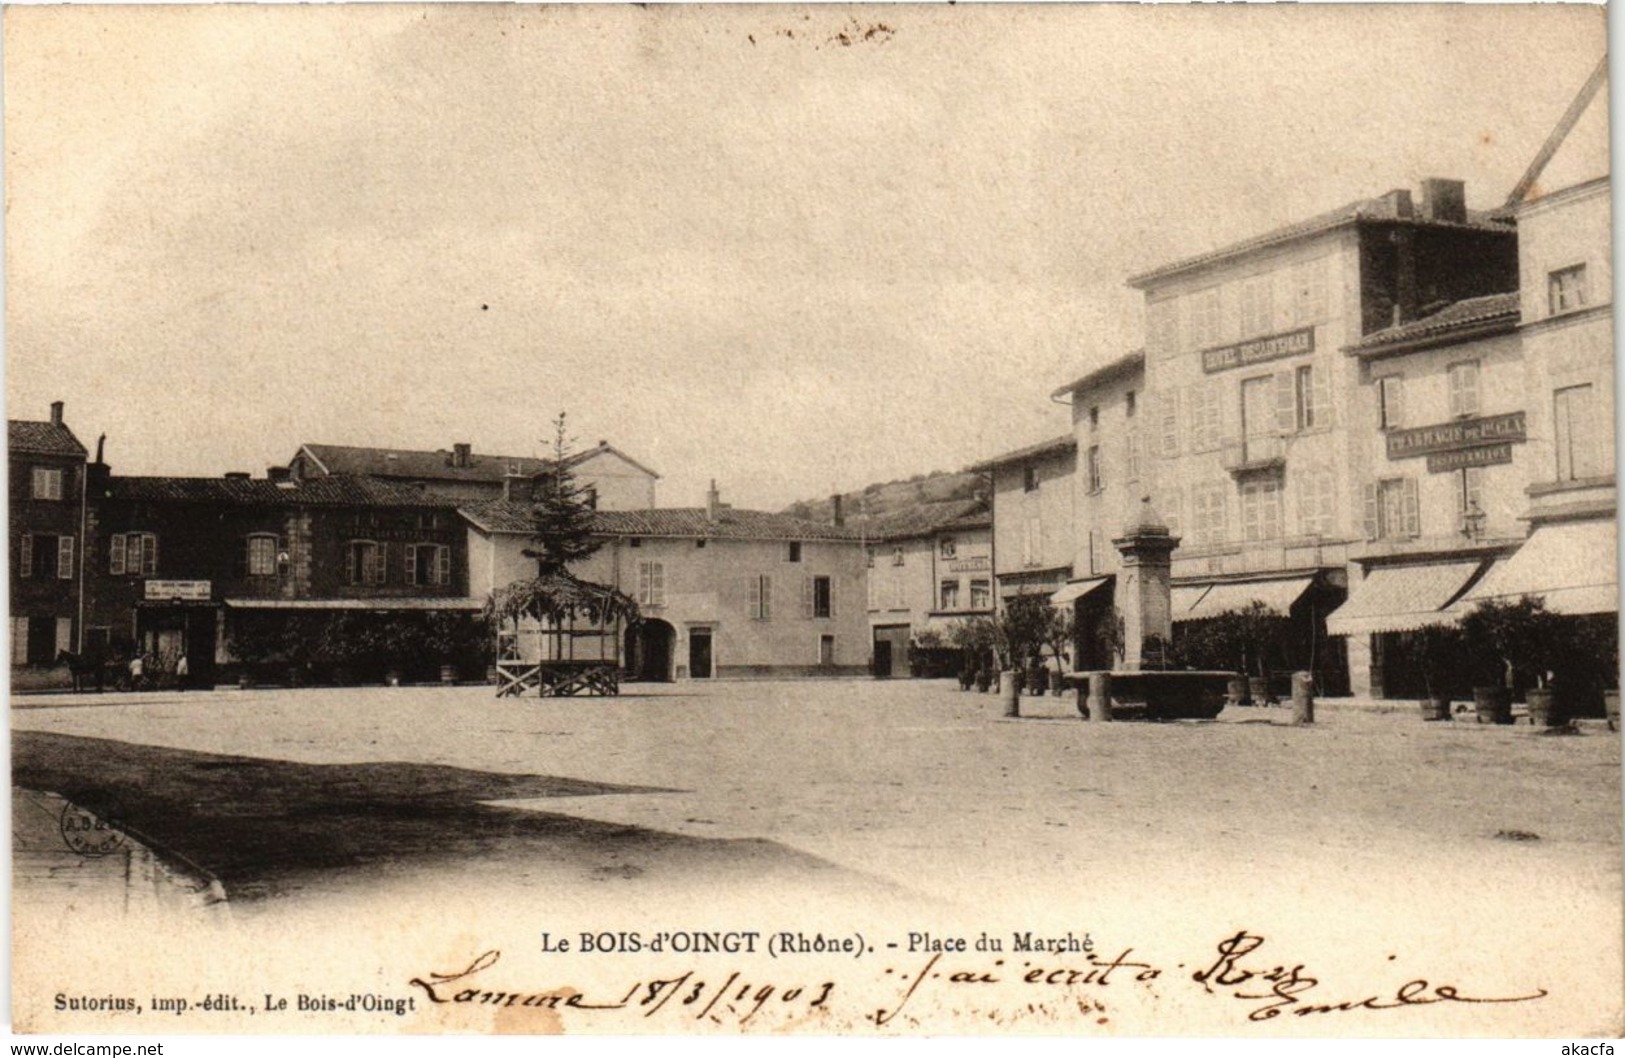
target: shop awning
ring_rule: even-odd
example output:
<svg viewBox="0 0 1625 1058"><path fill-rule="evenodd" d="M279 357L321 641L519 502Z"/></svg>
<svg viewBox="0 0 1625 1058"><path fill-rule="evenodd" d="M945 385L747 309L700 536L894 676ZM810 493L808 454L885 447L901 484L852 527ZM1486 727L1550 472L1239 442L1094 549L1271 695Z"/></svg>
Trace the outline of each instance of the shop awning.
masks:
<svg viewBox="0 0 1625 1058"><path fill-rule="evenodd" d="M338 599L272 599L242 598L225 600L226 605L234 609L251 610L311 610L376 612L385 611L448 611L469 612L483 610L484 600L458 597L436 598L408 598Z"/></svg>
<svg viewBox="0 0 1625 1058"><path fill-rule="evenodd" d="M1171 590L1170 611L1174 621L1183 620L1186 613L1199 603L1202 598L1210 592L1213 586L1210 582L1192 585L1174 585Z"/></svg>
<svg viewBox="0 0 1625 1058"><path fill-rule="evenodd" d="M1111 581L1112 577L1098 577L1075 581L1067 584L1050 596L1050 601L1054 606L1069 605L1089 594Z"/></svg>
<svg viewBox="0 0 1625 1058"><path fill-rule="evenodd" d="M1172 617L1174 622L1201 620L1216 617L1225 612L1243 610L1256 601L1261 602L1272 611L1284 615L1311 584L1311 576L1287 579L1243 582L1217 582L1187 610L1181 613L1175 605ZM1190 590L1197 586L1187 586L1185 590Z"/></svg>
<svg viewBox="0 0 1625 1058"><path fill-rule="evenodd" d="M1429 564L1372 568L1364 579L1351 587L1349 600L1327 617L1327 632L1331 635L1357 635L1414 630L1426 626L1452 623L1456 618L1455 610L1446 608L1484 563L1478 558Z"/></svg>
<svg viewBox="0 0 1625 1058"><path fill-rule="evenodd" d="M1526 594L1543 597L1550 612L1571 615L1610 613L1618 611L1617 524L1610 520L1551 524L1538 527L1515 554L1489 571L1482 580L1463 596L1454 609L1462 612L1485 599L1514 600Z"/></svg>

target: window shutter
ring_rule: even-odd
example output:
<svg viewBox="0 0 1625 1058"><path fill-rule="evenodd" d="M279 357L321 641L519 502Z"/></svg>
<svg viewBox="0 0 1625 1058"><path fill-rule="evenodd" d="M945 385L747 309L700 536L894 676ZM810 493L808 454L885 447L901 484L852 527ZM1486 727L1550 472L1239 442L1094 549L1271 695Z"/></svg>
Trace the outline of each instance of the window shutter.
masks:
<svg viewBox="0 0 1625 1058"><path fill-rule="evenodd" d="M1275 424L1277 433L1284 435L1293 433L1296 426L1296 404L1293 371L1281 371L1274 374L1275 385L1276 407Z"/></svg>
<svg viewBox="0 0 1625 1058"><path fill-rule="evenodd" d="M650 601L650 564L646 561L639 561L638 566L638 580L637 597L640 604L648 605Z"/></svg>
<svg viewBox="0 0 1625 1058"><path fill-rule="evenodd" d="M830 618L836 618L835 601L835 582L833 578L826 578L828 597L828 612L826 616Z"/></svg>
<svg viewBox="0 0 1625 1058"><path fill-rule="evenodd" d="M762 596L763 578L758 575L752 577L750 585L750 613L752 618L759 620L763 618L763 600Z"/></svg>
<svg viewBox="0 0 1625 1058"><path fill-rule="evenodd" d="M1379 521L1378 486L1374 483L1365 483L1363 487L1363 508L1364 534L1367 540L1374 540L1378 538L1380 530Z"/></svg>
<svg viewBox="0 0 1625 1058"><path fill-rule="evenodd" d="M26 664L28 656L29 622L26 617L12 619L12 664ZM25 533L24 540L29 539Z"/></svg>
<svg viewBox="0 0 1625 1058"><path fill-rule="evenodd" d="M418 585L417 566L417 545L409 544L404 547L405 578L404 583L411 585Z"/></svg>
<svg viewBox="0 0 1625 1058"><path fill-rule="evenodd" d="M664 574L662 562L651 562L652 584L651 588L652 602L655 605L664 605Z"/></svg>
<svg viewBox="0 0 1625 1058"><path fill-rule="evenodd" d="M387 573L388 551L386 543L380 542L375 545L371 584L381 586L387 583Z"/></svg>
<svg viewBox="0 0 1625 1058"><path fill-rule="evenodd" d="M72 649L72 631L73 625L72 618L66 617L58 617L55 622L55 649L58 654ZM63 538L71 540L73 538Z"/></svg>
<svg viewBox="0 0 1625 1058"><path fill-rule="evenodd" d="M436 551L435 571L436 583L448 586L451 582L451 549L447 546L439 546Z"/></svg>
<svg viewBox="0 0 1625 1058"><path fill-rule="evenodd" d="M813 615L813 578L805 575L802 579L802 619L811 619Z"/></svg>
<svg viewBox="0 0 1625 1058"><path fill-rule="evenodd" d="M1161 422L1162 441L1160 454L1167 459L1179 456L1178 411L1180 394L1178 389L1169 389L1162 396L1163 401Z"/></svg>
<svg viewBox="0 0 1625 1058"><path fill-rule="evenodd" d="M762 617L765 621L771 618L771 577L767 575L762 575L760 588L761 594L761 609Z"/></svg>
<svg viewBox="0 0 1625 1058"><path fill-rule="evenodd" d="M142 548L142 558L141 573L146 574L156 574L158 557L158 539L156 534L141 534Z"/></svg>
<svg viewBox="0 0 1625 1058"><path fill-rule="evenodd" d="M252 569L252 553L254 546L254 536L248 536L243 539L241 546L238 550L234 564L234 574L237 579L242 579L249 575Z"/></svg>
<svg viewBox="0 0 1625 1058"><path fill-rule="evenodd" d="M33 534L23 533L20 538L19 577L26 578L32 576L33 558Z"/></svg>
<svg viewBox="0 0 1625 1058"><path fill-rule="evenodd" d="M1387 385L1389 390L1387 406L1388 412L1388 425L1392 427L1402 427L1406 421L1403 380L1398 376L1392 376L1388 381Z"/></svg>
<svg viewBox="0 0 1625 1058"><path fill-rule="evenodd" d="M1314 365L1312 371L1312 387L1313 422L1316 427L1325 427L1333 425L1333 406L1331 401L1329 371L1322 365Z"/></svg>
<svg viewBox="0 0 1625 1058"><path fill-rule="evenodd" d="M1407 536L1414 538L1420 536L1419 502L1419 493L1418 482L1413 478L1406 478L1403 485L1404 530Z"/></svg>
<svg viewBox="0 0 1625 1058"><path fill-rule="evenodd" d="M118 533L112 535L109 539L109 571L111 575L124 575L126 566L126 548L127 542L124 534Z"/></svg>
<svg viewBox="0 0 1625 1058"><path fill-rule="evenodd" d="M58 558L57 575L59 579L72 579L74 574L73 565L75 539L71 536L60 536L58 540Z"/></svg>

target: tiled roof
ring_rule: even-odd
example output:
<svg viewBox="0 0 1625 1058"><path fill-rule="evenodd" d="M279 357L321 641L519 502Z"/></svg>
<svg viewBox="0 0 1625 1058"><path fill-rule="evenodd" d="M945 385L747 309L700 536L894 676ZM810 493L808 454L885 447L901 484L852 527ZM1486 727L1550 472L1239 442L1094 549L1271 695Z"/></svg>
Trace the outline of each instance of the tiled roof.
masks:
<svg viewBox="0 0 1625 1058"><path fill-rule="evenodd" d="M114 477L109 480L106 495L109 499L136 502L223 504L255 506L321 505L326 506L398 506L445 509L455 506L452 501L430 495L415 487L377 479L347 475L335 475L282 485L266 479L149 477Z"/></svg>
<svg viewBox="0 0 1625 1058"><path fill-rule="evenodd" d="M1260 235L1138 274L1127 279L1128 286L1142 288L1156 281L1194 268L1295 240L1319 234L1361 221L1382 221L1403 222L1420 226L1510 232L1514 228L1490 212L1468 210L1466 223L1430 220L1417 213L1407 216L1400 215L1394 195L1390 194L1374 198L1358 199L1304 220L1285 225Z"/></svg>
<svg viewBox="0 0 1625 1058"><path fill-rule="evenodd" d="M975 498L923 504L869 520L849 522L849 527L858 528L867 538L877 540L903 539L928 535L947 529L972 529L991 525L991 515L986 502Z"/></svg>
<svg viewBox="0 0 1625 1058"><path fill-rule="evenodd" d="M87 451L67 426L50 422L22 420L8 420L8 447L11 452L86 457Z"/></svg>
<svg viewBox="0 0 1625 1058"><path fill-rule="evenodd" d="M1520 295L1516 291L1461 300L1426 317L1397 326L1373 332L1347 348L1353 352L1362 352L1437 338L1443 338L1465 332L1476 334L1495 325L1501 325L1498 329L1511 330L1518 321L1520 313Z"/></svg>
<svg viewBox="0 0 1625 1058"><path fill-rule="evenodd" d="M1052 399L1097 386L1121 375L1144 370L1144 350L1136 350L1095 369L1068 384L1058 388L1052 394Z"/></svg>
<svg viewBox="0 0 1625 1058"><path fill-rule="evenodd" d="M1076 450L1076 437L1070 433L1062 436L1018 449L972 465L969 469L975 471L988 470L996 467L1024 461L1035 457Z"/></svg>
<svg viewBox="0 0 1625 1058"><path fill-rule="evenodd" d="M453 453L443 450L431 451L317 444L304 444L301 450L311 456L330 473L428 480L501 483L512 466L520 475L531 476L551 467L554 461L545 458L498 455L470 452L468 466L452 466ZM653 477L659 475L603 441L593 447L566 457L565 464L573 467L603 453L612 453Z"/></svg>
<svg viewBox="0 0 1625 1058"><path fill-rule="evenodd" d="M648 510L595 512L594 521L598 532L610 536L780 540L825 540L858 541L862 536L857 529L809 521L780 514L723 507L716 522L708 521L705 508L658 508ZM531 527L530 506L507 501L492 501L484 504L463 504L460 509L465 518L489 533L528 533Z"/></svg>

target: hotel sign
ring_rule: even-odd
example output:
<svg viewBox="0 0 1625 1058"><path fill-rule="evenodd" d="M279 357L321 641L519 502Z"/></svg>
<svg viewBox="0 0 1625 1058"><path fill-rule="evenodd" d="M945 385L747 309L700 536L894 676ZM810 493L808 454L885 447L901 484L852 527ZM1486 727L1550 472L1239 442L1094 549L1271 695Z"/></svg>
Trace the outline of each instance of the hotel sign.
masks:
<svg viewBox="0 0 1625 1058"><path fill-rule="evenodd" d="M1314 327L1302 329L1225 346L1207 349L1202 352L1203 371L1209 374L1240 367L1314 352Z"/></svg>
<svg viewBox="0 0 1625 1058"><path fill-rule="evenodd" d="M1512 447L1510 442L1431 454L1427 456L1427 470L1432 473L1443 473L1475 467L1508 464L1512 462Z"/></svg>
<svg viewBox="0 0 1625 1058"><path fill-rule="evenodd" d="M212 582L208 580L171 580L149 579L145 581L145 599L149 601L167 601L171 600L194 601L209 601L212 597Z"/></svg>
<svg viewBox="0 0 1625 1058"><path fill-rule="evenodd" d="M1501 415L1456 421L1437 425L1392 431L1386 435L1387 456L1391 460L1408 458L1480 447L1524 442L1526 438L1525 412L1520 411Z"/></svg>

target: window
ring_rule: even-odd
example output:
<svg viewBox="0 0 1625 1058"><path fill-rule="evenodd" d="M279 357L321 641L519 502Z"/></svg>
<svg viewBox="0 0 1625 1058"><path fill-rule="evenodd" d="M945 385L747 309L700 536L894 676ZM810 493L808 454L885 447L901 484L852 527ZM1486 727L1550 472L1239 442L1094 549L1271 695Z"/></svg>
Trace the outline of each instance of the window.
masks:
<svg viewBox="0 0 1625 1058"><path fill-rule="evenodd" d="M1029 465L1023 468L1023 488L1025 492L1032 492L1038 490L1040 483L1037 468Z"/></svg>
<svg viewBox="0 0 1625 1058"><path fill-rule="evenodd" d="M1473 360L1451 364L1447 367L1449 414L1452 418L1476 416L1480 411L1479 393L1479 361Z"/></svg>
<svg viewBox="0 0 1625 1058"><path fill-rule="evenodd" d="M1483 500L1483 483L1484 467L1469 467L1462 470L1460 487L1457 491L1457 506L1458 526L1463 535L1470 535L1474 528L1470 517L1478 522L1477 529L1481 530L1485 512Z"/></svg>
<svg viewBox="0 0 1625 1058"><path fill-rule="evenodd" d="M969 588L970 607L974 610L985 610L991 608L991 586L989 581L985 579L972 579Z"/></svg>
<svg viewBox="0 0 1625 1058"><path fill-rule="evenodd" d="M417 515L417 527L420 529L434 529L439 528L440 518L439 514L434 512L424 512Z"/></svg>
<svg viewBox="0 0 1625 1058"><path fill-rule="evenodd" d="M819 666L833 666L835 662L835 636L826 634L819 637Z"/></svg>
<svg viewBox="0 0 1625 1058"><path fill-rule="evenodd" d="M406 582L415 586L449 584L451 580L450 571L450 548L442 545L419 544L405 546Z"/></svg>
<svg viewBox="0 0 1625 1058"><path fill-rule="evenodd" d="M63 479L64 473L61 468L33 467L31 477L31 494L33 499L48 500L61 500L63 496Z"/></svg>
<svg viewBox="0 0 1625 1058"><path fill-rule="evenodd" d="M630 538L628 544L629 548L641 548L642 544L641 538Z"/></svg>
<svg viewBox="0 0 1625 1058"><path fill-rule="evenodd" d="M1586 268L1583 263L1549 273L1548 284L1550 314L1555 315L1584 307L1588 299L1586 287Z"/></svg>
<svg viewBox="0 0 1625 1058"><path fill-rule="evenodd" d="M1271 277L1266 275L1247 280L1241 285L1239 301L1240 334L1243 339L1268 333L1273 328L1273 311Z"/></svg>
<svg viewBox="0 0 1625 1058"><path fill-rule="evenodd" d="M277 547L278 539L275 535L255 534L247 538L246 570L248 576L255 577L275 576L277 572Z"/></svg>
<svg viewBox="0 0 1625 1058"><path fill-rule="evenodd" d="M1225 492L1222 485L1208 485L1195 488L1192 495L1192 529L1197 546L1212 546L1224 542L1226 534L1226 505Z"/></svg>
<svg viewBox="0 0 1625 1058"><path fill-rule="evenodd" d="M1178 333L1179 327L1178 302L1172 299L1147 304L1147 337L1148 351L1152 357L1166 358L1178 352Z"/></svg>
<svg viewBox="0 0 1625 1058"><path fill-rule="evenodd" d="M1169 389L1160 398L1161 418L1160 439L1160 454L1166 458L1176 458L1180 451L1179 420L1178 412L1180 395L1178 389Z"/></svg>
<svg viewBox="0 0 1625 1058"><path fill-rule="evenodd" d="M1420 535L1418 483L1412 478L1388 479L1366 485L1364 491L1364 510L1365 533L1368 539L1410 539Z"/></svg>
<svg viewBox="0 0 1625 1058"><path fill-rule="evenodd" d="M1086 458L1087 491L1091 493L1099 492L1103 487L1102 471L1099 445L1088 447Z"/></svg>
<svg viewBox="0 0 1625 1058"><path fill-rule="evenodd" d="M1293 378L1293 390L1295 410L1295 430L1305 431L1326 425L1326 413L1329 407L1328 395L1324 389L1323 372L1316 372L1314 365L1302 365L1295 370Z"/></svg>
<svg viewBox="0 0 1625 1058"><path fill-rule="evenodd" d="M893 547L892 562L892 567L901 567L905 565L905 552L904 548L900 546Z"/></svg>
<svg viewBox="0 0 1625 1058"><path fill-rule="evenodd" d="M1278 480L1269 478L1246 481L1241 486L1241 510L1243 539L1250 542L1278 539L1282 534L1281 499L1281 486Z"/></svg>
<svg viewBox="0 0 1625 1058"><path fill-rule="evenodd" d="M1190 415L1191 445L1190 450L1194 453L1216 450L1220 445L1221 431L1220 383L1213 382L1192 386L1187 395L1187 406Z"/></svg>
<svg viewBox="0 0 1625 1058"><path fill-rule="evenodd" d="M1221 339L1221 301L1219 287L1212 287L1194 294L1187 299L1187 333L1192 347L1198 349L1218 344Z"/></svg>
<svg viewBox="0 0 1625 1058"><path fill-rule="evenodd" d="M1335 521L1335 475L1329 471L1305 473L1296 486L1300 522L1299 531L1303 536L1326 536L1334 533Z"/></svg>
<svg viewBox="0 0 1625 1058"><path fill-rule="evenodd" d="M695 549L704 549L707 545L707 539L702 537L695 540Z"/></svg>
<svg viewBox="0 0 1625 1058"><path fill-rule="evenodd" d="M1376 383L1378 392L1379 427L1384 430L1400 428L1404 423L1404 392L1402 376L1392 375L1378 379Z"/></svg>
<svg viewBox="0 0 1625 1058"><path fill-rule="evenodd" d="M1134 418L1137 410L1137 395L1135 390L1130 390L1126 392L1125 405L1125 417L1130 419Z"/></svg>
<svg viewBox="0 0 1625 1058"><path fill-rule="evenodd" d="M1131 482L1139 480L1141 471L1141 453L1140 434L1135 431L1127 434L1125 438L1125 446L1126 480Z"/></svg>
<svg viewBox="0 0 1625 1058"><path fill-rule="evenodd" d="M942 537L939 542L939 556L944 559L952 559L956 557L957 544L955 538L951 537Z"/></svg>
<svg viewBox="0 0 1625 1058"><path fill-rule="evenodd" d="M959 589L960 585L958 579L942 580L939 587L940 603L940 609L946 611L959 609Z"/></svg>
<svg viewBox="0 0 1625 1058"><path fill-rule="evenodd" d="M75 540L72 536L34 535L25 534L22 538L23 546L20 558L21 576L45 579L72 579Z"/></svg>
<svg viewBox="0 0 1625 1058"><path fill-rule="evenodd" d="M772 582L770 576L764 574L754 577L751 582L750 599L750 614L752 619L762 621L770 620L771 608Z"/></svg>
<svg viewBox="0 0 1625 1058"><path fill-rule="evenodd" d="M113 575L155 575L158 545L156 536L150 533L134 532L112 535L109 541L109 572Z"/></svg>
<svg viewBox="0 0 1625 1058"><path fill-rule="evenodd" d="M1598 457L1599 439L1595 421L1595 403L1593 387L1588 384L1560 389L1554 392L1554 439L1556 450L1556 472L1558 481L1570 481L1598 476L1604 469ZM1601 441L1611 440L1611 432L1604 429Z"/></svg>
<svg viewBox="0 0 1625 1058"><path fill-rule="evenodd" d="M638 566L638 583L637 600L641 605L654 606L661 606L665 605L663 563L658 561L639 561Z"/></svg>
<svg viewBox="0 0 1625 1058"><path fill-rule="evenodd" d="M1105 548L1104 535L1100 529L1090 529L1087 536L1088 552L1088 570L1091 575L1101 574L1105 568Z"/></svg>
<svg viewBox="0 0 1625 1058"><path fill-rule="evenodd" d="M794 563L799 563L802 559L802 544L798 541L793 541L788 543L787 554L787 561Z"/></svg>
<svg viewBox="0 0 1625 1058"><path fill-rule="evenodd" d="M599 496L597 488L593 486L588 486L583 491L583 500L588 508L592 510L596 510L598 506Z"/></svg>
<svg viewBox="0 0 1625 1058"><path fill-rule="evenodd" d="M833 614L833 599L831 578L827 576L812 576L804 578L803 603L803 618L831 618Z"/></svg>
<svg viewBox="0 0 1625 1058"><path fill-rule="evenodd" d="M1293 272L1293 320L1296 325L1310 325L1324 320L1328 314L1327 281L1327 259L1323 258L1299 266Z"/></svg>
<svg viewBox="0 0 1625 1058"><path fill-rule="evenodd" d="M347 567L347 581L353 585L379 586L387 583L387 544L368 541L352 541L348 546Z"/></svg>

